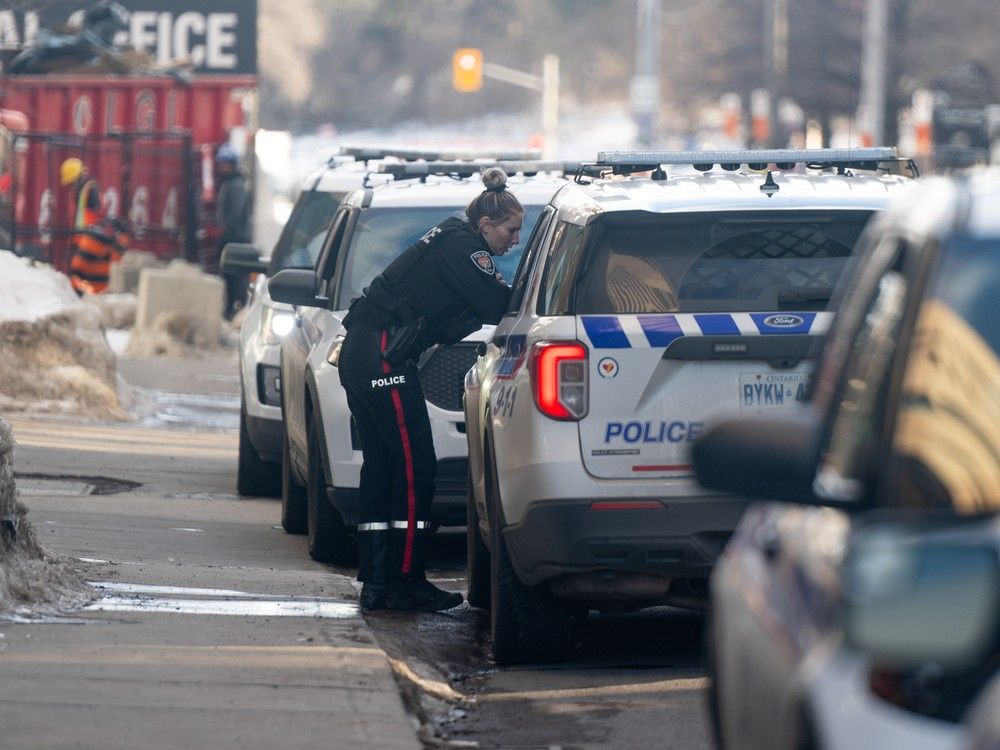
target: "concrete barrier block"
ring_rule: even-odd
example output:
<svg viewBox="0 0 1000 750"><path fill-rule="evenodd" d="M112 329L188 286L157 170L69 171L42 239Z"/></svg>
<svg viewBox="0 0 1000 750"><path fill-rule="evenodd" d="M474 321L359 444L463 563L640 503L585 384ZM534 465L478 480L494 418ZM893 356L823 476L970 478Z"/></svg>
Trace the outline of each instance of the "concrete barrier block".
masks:
<svg viewBox="0 0 1000 750"><path fill-rule="evenodd" d="M120 261L112 263L110 267L108 293L114 294L129 293L136 293L138 287L141 270L148 267L159 267L163 265L152 252L129 250L124 253Z"/></svg>
<svg viewBox="0 0 1000 750"><path fill-rule="evenodd" d="M197 346L214 347L219 345L225 292L224 283L221 278L205 274L198 266L181 261L173 261L167 268L142 268L139 279L134 337L137 331L152 330L155 322L162 314L181 314L191 319Z"/></svg>

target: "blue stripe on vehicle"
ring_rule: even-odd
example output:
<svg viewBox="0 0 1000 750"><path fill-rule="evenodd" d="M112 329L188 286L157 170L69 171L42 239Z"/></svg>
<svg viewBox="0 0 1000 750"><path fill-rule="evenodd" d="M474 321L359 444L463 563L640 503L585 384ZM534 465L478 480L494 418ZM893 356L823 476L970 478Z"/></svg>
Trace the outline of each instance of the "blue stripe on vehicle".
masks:
<svg viewBox="0 0 1000 750"><path fill-rule="evenodd" d="M766 335L801 334L809 332L817 315L813 312L803 313L788 312L790 313L752 313L751 318L761 334Z"/></svg>
<svg viewBox="0 0 1000 750"><path fill-rule="evenodd" d="M503 378L509 378L514 374L524 359L526 351L526 335L509 335L506 338L502 351L502 355L498 367L497 376Z"/></svg>
<svg viewBox="0 0 1000 750"><path fill-rule="evenodd" d="M683 332L676 318L671 315L640 315L636 317L650 345L654 347L666 347L674 340L683 336Z"/></svg>
<svg viewBox="0 0 1000 750"><path fill-rule="evenodd" d="M736 323L730 314L724 313L719 314L695 314L694 318L698 325L701 331L705 335L738 335L740 331Z"/></svg>
<svg viewBox="0 0 1000 750"><path fill-rule="evenodd" d="M617 317L611 316L582 316L582 323L590 340L596 348L631 348L631 345Z"/></svg>

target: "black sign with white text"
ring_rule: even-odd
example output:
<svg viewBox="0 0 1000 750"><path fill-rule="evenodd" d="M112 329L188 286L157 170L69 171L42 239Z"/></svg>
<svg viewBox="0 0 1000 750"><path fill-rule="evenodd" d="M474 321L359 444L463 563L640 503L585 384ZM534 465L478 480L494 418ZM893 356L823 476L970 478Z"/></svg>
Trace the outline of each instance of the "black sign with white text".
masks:
<svg viewBox="0 0 1000 750"><path fill-rule="evenodd" d="M147 52L161 65L169 65L189 60L195 73L223 75L256 75L257 0L118 0L129 13L129 28L115 39L116 44ZM77 0L39 1L39 10L16 11L0 9L0 50L20 49L36 40L40 29L59 30L78 21L83 11L95 3Z"/></svg>

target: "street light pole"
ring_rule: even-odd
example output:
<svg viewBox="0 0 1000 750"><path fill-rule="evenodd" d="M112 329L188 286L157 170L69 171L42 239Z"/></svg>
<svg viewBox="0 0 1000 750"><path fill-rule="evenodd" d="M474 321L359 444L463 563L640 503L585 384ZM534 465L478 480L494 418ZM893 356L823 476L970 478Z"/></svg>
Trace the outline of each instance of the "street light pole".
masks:
<svg viewBox="0 0 1000 750"><path fill-rule="evenodd" d="M558 54L545 54L543 61L543 71L541 76L536 75L494 63L484 63L482 67L483 76L540 92L541 96L541 120L544 139L543 157L547 159L555 159L558 152L559 111L559 97L560 79Z"/></svg>
<svg viewBox="0 0 1000 750"><path fill-rule="evenodd" d="M559 124L559 97L560 81L559 58L556 54L546 54L543 59L542 88L542 121L544 140L543 156L547 159L553 159L557 157L559 148L558 140Z"/></svg>

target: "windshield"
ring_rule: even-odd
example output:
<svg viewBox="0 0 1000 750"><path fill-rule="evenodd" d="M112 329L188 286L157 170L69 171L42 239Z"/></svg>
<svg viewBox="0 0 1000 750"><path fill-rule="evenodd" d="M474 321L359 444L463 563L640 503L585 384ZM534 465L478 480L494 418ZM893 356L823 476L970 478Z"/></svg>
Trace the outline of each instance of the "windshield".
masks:
<svg viewBox="0 0 1000 750"><path fill-rule="evenodd" d="M268 273L269 277L285 268L313 268L318 257L326 231L341 200L346 193L308 190L300 194L272 252Z"/></svg>
<svg viewBox="0 0 1000 750"><path fill-rule="evenodd" d="M451 217L463 218L465 205L450 207L417 207L370 209L360 214L349 248L335 302L336 309L347 309L351 300L360 295L363 289L403 251L418 240L432 227ZM503 256L493 260L508 284L513 277L526 242L541 211L542 206L526 206L519 244Z"/></svg>
<svg viewBox="0 0 1000 750"><path fill-rule="evenodd" d="M542 298L543 314L628 314L682 312L785 310L825 310L837 281L847 265L857 239L872 211L782 211L672 213L624 212L604 215L585 229L569 224L560 225L547 266Z"/></svg>

